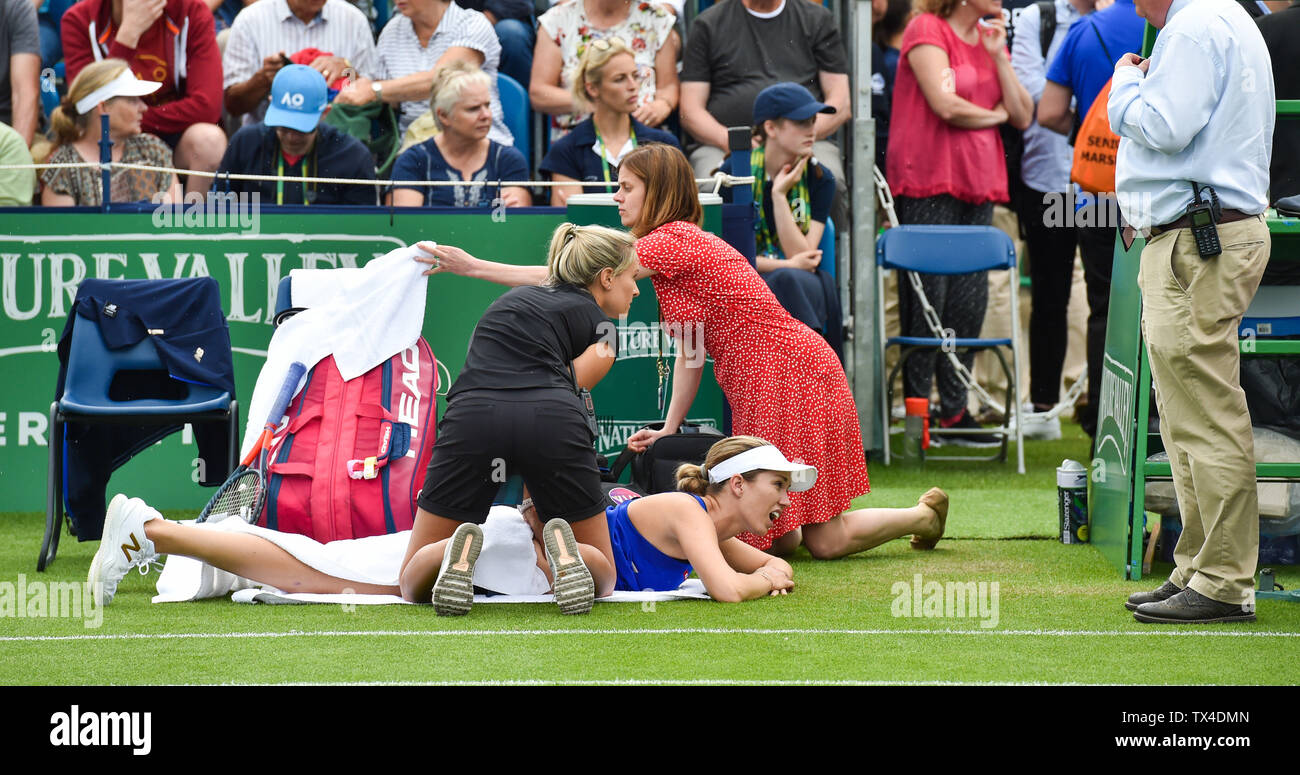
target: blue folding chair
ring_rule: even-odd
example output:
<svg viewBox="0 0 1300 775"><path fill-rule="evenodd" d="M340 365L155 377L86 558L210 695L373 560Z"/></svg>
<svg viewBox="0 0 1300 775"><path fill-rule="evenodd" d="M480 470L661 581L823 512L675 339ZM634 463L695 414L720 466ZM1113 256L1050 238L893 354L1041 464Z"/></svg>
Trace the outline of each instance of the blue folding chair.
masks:
<svg viewBox="0 0 1300 775"><path fill-rule="evenodd" d="M876 256L878 268L937 275L962 274L987 270L1010 271L1018 281L1016 252L1010 236L991 226L925 225L903 225L886 230L877 242ZM929 336L903 336L880 339L879 356L883 365L888 347L900 346L900 358L888 375L882 390L881 417L887 429L894 397L893 382L910 357L917 353L940 351L939 357L946 357L946 351L990 350L995 354L1007 379L1008 388L1003 426L976 431L930 427L931 438L979 433L1000 436L1001 442L998 453L992 456L926 456L926 460L1006 460L1008 443L1014 436L1018 454L1018 473L1025 473L1023 441L1020 423L1014 421L1019 385L1020 352L1014 336L1007 338L937 338ZM1020 331L1017 282L1008 283L1012 332ZM884 282L876 282L877 331L884 332ZM889 439L886 433L885 461L888 466L891 459ZM1013 362L1008 364L1002 348L1010 348Z"/></svg>
<svg viewBox="0 0 1300 775"><path fill-rule="evenodd" d="M235 467L239 448L237 403L229 392L209 385L167 377L162 396L132 398L120 396L115 380L121 375L159 373L160 377L168 372L150 335L127 347L111 350L95 321L81 317L72 328L62 395L51 404L46 526L36 570L41 571L54 560L65 515L66 424L156 427L159 435L146 438L148 443L190 423L224 423L227 427L229 446L228 471ZM215 308L220 314L219 287L209 277L186 281L83 281L82 290L93 284L157 282L193 284L195 292L213 293ZM136 448L113 460L113 468L140 450ZM229 362L229 339L225 337L225 362Z"/></svg>
<svg viewBox="0 0 1300 775"><path fill-rule="evenodd" d="M522 153L531 175L532 143L531 139L532 113L527 92L516 80L503 73L497 73L497 86L506 125L512 134L514 147Z"/></svg>
<svg viewBox="0 0 1300 775"><path fill-rule="evenodd" d="M825 228L818 247L822 252L821 262L818 267L821 271L826 271L833 279L837 278L836 255L836 233L834 222L828 218L825 223Z"/></svg>

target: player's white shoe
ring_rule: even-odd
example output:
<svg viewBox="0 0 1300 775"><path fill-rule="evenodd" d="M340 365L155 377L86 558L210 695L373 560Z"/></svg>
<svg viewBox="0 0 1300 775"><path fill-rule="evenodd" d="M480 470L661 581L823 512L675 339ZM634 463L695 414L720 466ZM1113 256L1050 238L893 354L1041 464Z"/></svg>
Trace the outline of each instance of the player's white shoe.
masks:
<svg viewBox="0 0 1300 775"><path fill-rule="evenodd" d="M87 581L97 605L111 604L119 582L132 567L147 566L158 557L154 544L145 535L145 523L162 515L139 498L128 499L124 494L116 494L110 503L106 513L101 544L91 563Z"/></svg>

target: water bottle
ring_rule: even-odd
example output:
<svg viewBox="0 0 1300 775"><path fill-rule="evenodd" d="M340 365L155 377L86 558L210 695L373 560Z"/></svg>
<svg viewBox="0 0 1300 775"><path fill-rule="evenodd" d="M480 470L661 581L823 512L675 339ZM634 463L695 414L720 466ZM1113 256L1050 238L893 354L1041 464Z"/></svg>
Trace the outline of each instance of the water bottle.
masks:
<svg viewBox="0 0 1300 775"><path fill-rule="evenodd" d="M906 398L905 403L904 446L904 458L910 461L919 462L924 460L925 451L929 445L929 401L925 398Z"/></svg>
<svg viewBox="0 0 1300 775"><path fill-rule="evenodd" d="M1058 498L1058 509L1061 541L1065 544L1081 544L1089 542L1088 510L1087 503L1087 470L1079 461L1065 459L1057 470Z"/></svg>

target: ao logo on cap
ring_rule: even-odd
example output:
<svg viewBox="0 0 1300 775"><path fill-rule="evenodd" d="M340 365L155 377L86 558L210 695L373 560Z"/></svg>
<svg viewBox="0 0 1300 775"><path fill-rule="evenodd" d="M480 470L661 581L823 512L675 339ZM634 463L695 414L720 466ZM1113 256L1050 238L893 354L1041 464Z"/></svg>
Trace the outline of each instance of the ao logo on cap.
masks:
<svg viewBox="0 0 1300 775"><path fill-rule="evenodd" d="M291 108L302 108L305 101L304 95L300 93L292 93L286 92L282 97L280 101L281 105Z"/></svg>

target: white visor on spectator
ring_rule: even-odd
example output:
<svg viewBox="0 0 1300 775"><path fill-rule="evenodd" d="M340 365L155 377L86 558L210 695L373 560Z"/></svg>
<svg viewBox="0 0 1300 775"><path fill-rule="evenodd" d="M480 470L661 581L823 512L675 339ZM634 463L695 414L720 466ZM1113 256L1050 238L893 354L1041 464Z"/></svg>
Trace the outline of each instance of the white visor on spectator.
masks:
<svg viewBox="0 0 1300 775"><path fill-rule="evenodd" d="M142 96L150 94L158 90L162 84L158 82L137 80L128 67L119 76L82 99L78 100L75 106L78 114L83 115L89 112L98 104L114 97L127 96Z"/></svg>
<svg viewBox="0 0 1300 775"><path fill-rule="evenodd" d="M751 449L727 459L714 467L706 467L707 477L712 484L726 481L732 476L758 470L765 470L791 473L790 491L804 491L809 489L815 484L818 472L814 466L789 461L775 446L768 444Z"/></svg>

